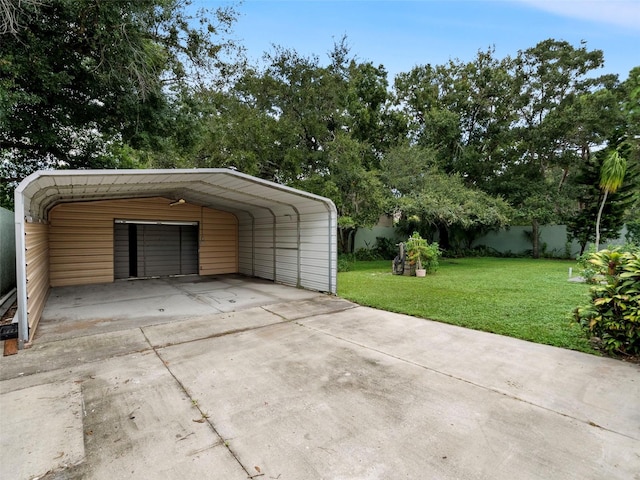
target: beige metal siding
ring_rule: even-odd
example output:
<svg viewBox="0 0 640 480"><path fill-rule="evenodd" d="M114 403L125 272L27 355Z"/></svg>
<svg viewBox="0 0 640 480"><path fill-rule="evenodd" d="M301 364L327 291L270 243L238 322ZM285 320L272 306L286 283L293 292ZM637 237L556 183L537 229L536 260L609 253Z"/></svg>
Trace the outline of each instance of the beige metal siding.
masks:
<svg viewBox="0 0 640 480"><path fill-rule="evenodd" d="M200 222L199 253L199 271L201 275L232 273L238 272L238 230L236 217L229 213L189 204L169 206L170 199L157 197L151 198L68 203L55 206L49 214L50 230L50 286L60 286L110 282L114 281L114 219L161 221L179 221Z"/></svg>
<svg viewBox="0 0 640 480"><path fill-rule="evenodd" d="M37 223L25 223L25 255L26 271L27 311L30 337L34 334L46 301L49 290L49 265L48 261L49 247L49 232L48 225Z"/></svg>
<svg viewBox="0 0 640 480"><path fill-rule="evenodd" d="M238 221L235 215L214 210L209 210L212 214L209 219L205 216L204 220L200 225L200 243L199 252L200 274L205 275L227 273L238 273Z"/></svg>
<svg viewBox="0 0 640 480"><path fill-rule="evenodd" d="M121 223L114 223L114 279L127 279L130 275L130 254L129 237L130 225Z"/></svg>

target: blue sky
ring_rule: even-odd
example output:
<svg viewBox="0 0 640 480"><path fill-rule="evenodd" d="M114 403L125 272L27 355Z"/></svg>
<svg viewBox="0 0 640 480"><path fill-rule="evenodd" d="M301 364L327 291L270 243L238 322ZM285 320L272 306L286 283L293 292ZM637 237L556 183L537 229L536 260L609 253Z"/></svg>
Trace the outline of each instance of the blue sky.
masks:
<svg viewBox="0 0 640 480"><path fill-rule="evenodd" d="M409 71L414 65L446 63L450 58L471 61L479 51L494 45L499 58L516 53L548 38L567 41L577 47L584 39L588 49L603 49L605 60L604 73L615 73L625 80L631 68L640 65L640 0L368 0L246 0L236 8L240 15L233 34L246 48L249 59L257 61L275 44L294 49L305 55L317 54L324 63L335 41L346 35L352 52L358 59L384 65L389 73L390 83L396 73ZM195 0L194 5L213 7L231 3L212 0Z"/></svg>

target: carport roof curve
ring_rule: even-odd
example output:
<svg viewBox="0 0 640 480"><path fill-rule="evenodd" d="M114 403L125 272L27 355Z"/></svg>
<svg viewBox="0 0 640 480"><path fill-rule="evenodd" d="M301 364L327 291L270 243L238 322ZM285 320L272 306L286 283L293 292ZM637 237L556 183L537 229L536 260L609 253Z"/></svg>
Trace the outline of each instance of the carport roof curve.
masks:
<svg viewBox="0 0 640 480"><path fill-rule="evenodd" d="M247 212L253 216L329 212L335 217L337 209L330 199L254 177L229 169L179 169L141 170L64 170L38 171L23 180L16 190L16 213L32 221L47 221L50 209L61 203L162 196L174 200L182 199L197 205L235 213Z"/></svg>

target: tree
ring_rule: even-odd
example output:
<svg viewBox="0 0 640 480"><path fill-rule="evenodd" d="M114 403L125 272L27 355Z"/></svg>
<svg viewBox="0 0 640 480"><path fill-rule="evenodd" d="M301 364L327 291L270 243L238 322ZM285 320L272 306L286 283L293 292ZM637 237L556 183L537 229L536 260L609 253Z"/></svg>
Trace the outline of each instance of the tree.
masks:
<svg viewBox="0 0 640 480"><path fill-rule="evenodd" d="M608 238L617 238L622 227L626 223L629 231L633 229L638 217L637 211L640 194L639 184L640 168L639 128L638 101L640 97L640 68L632 69L627 80L606 90L599 90L589 96L597 99L589 110L593 112L590 116L594 118L590 131L595 131L598 125L607 125L607 129L603 130L608 136L600 142L609 146L599 151L584 162L581 170L572 182L579 193L577 197L580 209L573 219L568 222L568 230L580 243L583 250L588 241L596 241L596 235L599 231L598 244ZM614 151L626 161L626 171L623 182L615 193L600 188L601 174L604 170L603 164ZM597 117L609 118L604 122ZM610 97L614 98L613 107L610 101Z"/></svg>
<svg viewBox="0 0 640 480"><path fill-rule="evenodd" d="M432 150L414 146L405 145L391 150L384 159L382 166L382 178L394 197L392 207L394 211L401 214L400 229L408 235L415 231L432 240L437 232L440 246L444 249L457 248L470 248L474 238L488 230L505 226L508 222L511 209L502 199L489 195L477 188L467 186L459 175L448 175L441 172L437 166L436 153Z"/></svg>
<svg viewBox="0 0 640 480"><path fill-rule="evenodd" d="M293 182L293 186L333 199L338 211L338 249L340 253L352 253L357 228L374 226L387 206L388 193L381 181L377 170L367 169L368 146L342 131L327 147L327 156L329 165L327 173L318 172L306 178Z"/></svg>
<svg viewBox="0 0 640 480"><path fill-rule="evenodd" d="M22 9L28 6L34 11L42 2L42 0L0 0L0 35L9 34L15 34L24 27L21 22L23 13Z"/></svg>
<svg viewBox="0 0 640 480"><path fill-rule="evenodd" d="M411 135L418 145L435 149L441 168L447 173L459 172L471 184L481 187L500 167L500 149L504 141L503 137L515 120L515 108L516 90L510 72L514 63L510 57L500 60L495 58L493 49L479 52L474 60L466 63L453 59L446 64L433 67L429 65L416 67L406 74L396 76L395 87L397 104L404 109L411 120Z"/></svg>
<svg viewBox="0 0 640 480"><path fill-rule="evenodd" d="M632 191L633 199L629 208L627 209L626 222L629 234L628 238L635 241L636 243L640 243L640 66L632 69L629 74L628 79L623 83L622 88L625 94L622 106L626 121L624 143L629 149L624 153L628 162L627 175L627 181L634 186ZM635 174L635 180L628 178L634 176Z"/></svg>
<svg viewBox="0 0 640 480"><path fill-rule="evenodd" d="M624 131L624 139L631 149L629 153L630 157L640 159L640 65L631 70L627 79L621 86L621 89L623 97L621 103L622 110L626 123Z"/></svg>
<svg viewBox="0 0 640 480"><path fill-rule="evenodd" d="M302 56L294 50L276 47L264 57L265 66L247 69L228 92L203 92L204 102L208 101L206 131L194 152L193 166L231 166L241 171L299 188L331 198L337 206L339 214L338 244L341 252L352 251L354 235L358 228L373 226L384 211L387 194L379 178L379 164L386 150L397 141L404 124L400 114L391 109L387 89L386 71L367 62L358 62L350 57L348 48L344 40L335 45L329 55L330 63L324 66L317 56Z"/></svg>
<svg viewBox="0 0 640 480"><path fill-rule="evenodd" d="M625 159L619 155L618 149L610 152L605 159L601 168L599 185L604 194L602 200L598 213L596 221L596 235L595 240L596 252L599 248L600 234L600 223L603 209L609 193L615 193L623 183L627 164Z"/></svg>
<svg viewBox="0 0 640 480"><path fill-rule="evenodd" d="M603 65L603 53L598 50L589 51L584 44L576 48L566 42L549 39L519 53L515 58L496 59L493 48L480 52L472 62L449 61L446 65L417 67L408 73L398 75L395 84L396 104L404 110L411 121L411 141L434 150L437 163L443 173L458 174L466 185L482 189L491 196L501 196L516 209L516 220L532 225L533 257L539 256L538 236L541 223L562 221L575 207L574 192L567 185L567 181L589 157L593 148L605 142L619 123L620 115L614 90L618 80L613 76L594 77L591 73Z"/></svg>
<svg viewBox="0 0 640 480"><path fill-rule="evenodd" d="M600 174L602 167L602 163L609 151L605 149L592 154L571 182L573 188L577 190L575 198L578 204L578 210L567 219L568 240L576 239L580 245L580 256L584 253L588 243L595 241L595 225L604 194L599 187ZM604 243L608 239L618 238L620 231L625 223L630 221L628 215L632 210L634 203L634 195L637 190L639 177L632 164L628 164L624 183L617 192L609 194L600 218L600 242Z"/></svg>
<svg viewBox="0 0 640 480"><path fill-rule="evenodd" d="M609 115L604 107L616 111L615 97L605 91L616 85L616 78L611 76L595 77L589 74L603 65L603 53L598 50L589 51L584 44L577 48L566 42L550 39L539 43L535 47L519 52L514 65L513 75L518 89L517 108L518 119L510 129L510 140L502 145L503 164L490 183L492 192L502 194L520 213L520 218L532 225L533 257L539 257L537 240L541 223L562 221L576 208L571 191L567 188L566 179L576 172L589 156L592 148L602 142L615 126L615 114ZM601 95L593 94L600 89L604 89Z"/></svg>
<svg viewBox="0 0 640 480"><path fill-rule="evenodd" d="M12 13L14 20L8 33L3 34L0 43L0 155L3 177L12 185L38 168L120 167L121 159L111 153L114 145L127 145L135 149L160 149L173 131L185 98L195 83L206 78L209 83L228 74L228 66L223 57L224 49L234 45L223 38L235 19L235 12L231 8L199 13L195 19L186 13L187 0L51 0L19 2Z"/></svg>
<svg viewBox="0 0 640 480"><path fill-rule="evenodd" d="M343 129L348 132L354 139L369 145L369 150L365 161L369 169L378 169L382 158L387 151L402 142L407 134L406 117L400 112L393 108L388 88L387 73L383 66L376 67L370 62L359 63L352 59L347 66L339 69L346 71L346 109Z"/></svg>

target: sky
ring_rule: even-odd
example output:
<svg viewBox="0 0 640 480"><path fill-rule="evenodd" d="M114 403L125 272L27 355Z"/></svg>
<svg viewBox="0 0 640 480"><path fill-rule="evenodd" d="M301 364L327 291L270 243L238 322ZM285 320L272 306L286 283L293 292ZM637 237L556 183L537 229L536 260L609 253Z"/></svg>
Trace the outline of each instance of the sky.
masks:
<svg viewBox="0 0 640 480"><path fill-rule="evenodd" d="M396 73L407 72L417 65L442 65L451 59L472 61L479 50L495 47L495 57L515 56L519 50L525 50L548 38L567 41L578 48L583 40L589 50L599 49L604 52L605 66L599 73L616 73L623 81L634 66L640 66L640 0L335 0L246 0L240 4L217 0L194 0L194 7L217 7L223 5L235 5L240 17L233 29L233 37L243 45L250 60L257 63L275 45L293 49L304 55L317 55L324 64L335 42L346 36L352 53L358 60L386 66L391 84Z"/></svg>

